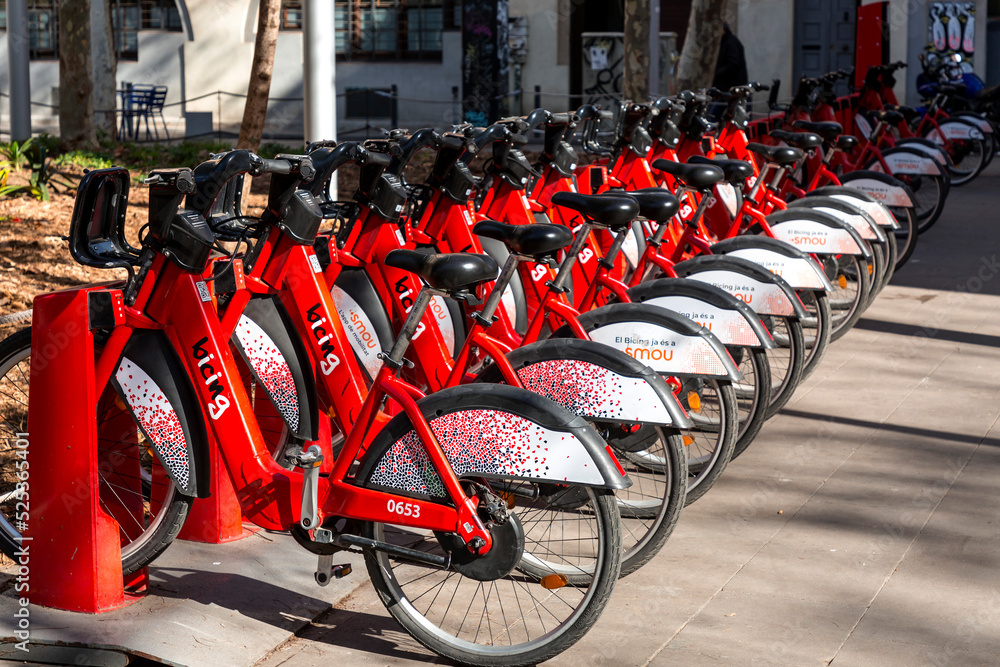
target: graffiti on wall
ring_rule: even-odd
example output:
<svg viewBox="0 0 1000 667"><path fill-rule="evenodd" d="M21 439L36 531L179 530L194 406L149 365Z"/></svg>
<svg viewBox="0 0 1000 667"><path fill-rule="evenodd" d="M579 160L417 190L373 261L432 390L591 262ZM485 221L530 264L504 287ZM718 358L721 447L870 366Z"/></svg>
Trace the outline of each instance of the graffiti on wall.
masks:
<svg viewBox="0 0 1000 667"><path fill-rule="evenodd" d="M502 111L508 89L510 50L508 42L508 0L465 0L462 5L463 17L463 120L478 126L484 126L504 115Z"/></svg>
<svg viewBox="0 0 1000 667"><path fill-rule="evenodd" d="M971 66L975 50L975 2L930 2L929 7L928 34L927 51L945 57L956 53L961 55L963 61Z"/></svg>

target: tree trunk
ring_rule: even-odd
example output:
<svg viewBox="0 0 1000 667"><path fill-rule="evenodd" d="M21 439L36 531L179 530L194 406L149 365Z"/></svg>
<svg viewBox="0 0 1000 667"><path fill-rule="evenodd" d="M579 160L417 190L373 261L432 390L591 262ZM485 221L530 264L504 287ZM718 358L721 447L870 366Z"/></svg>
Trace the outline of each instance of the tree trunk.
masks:
<svg viewBox="0 0 1000 667"><path fill-rule="evenodd" d="M624 0L624 53L623 76L623 95L625 100L644 102L649 98L650 38L650 0Z"/></svg>
<svg viewBox="0 0 1000 667"><path fill-rule="evenodd" d="M254 54L246 101L237 147L255 150L259 148L265 122L269 92L273 71L274 56L279 25L280 7L280 0L260 0Z"/></svg>
<svg viewBox="0 0 1000 667"><path fill-rule="evenodd" d="M93 51L95 126L99 134L103 133L109 139L114 139L117 133L115 109L117 104L117 83L116 79L117 57L115 50L112 15L112 0L97 0L93 7L92 17L95 22L93 29L98 38L94 40Z"/></svg>
<svg viewBox="0 0 1000 667"><path fill-rule="evenodd" d="M678 66L677 80L677 90L698 89L710 86L713 79L724 25L727 15L727 0L693 0L688 27Z"/></svg>
<svg viewBox="0 0 1000 667"><path fill-rule="evenodd" d="M89 149L97 146L94 120L93 89L93 75L91 51L91 0L61 0L58 4L59 95L59 122L61 143L65 150Z"/></svg>

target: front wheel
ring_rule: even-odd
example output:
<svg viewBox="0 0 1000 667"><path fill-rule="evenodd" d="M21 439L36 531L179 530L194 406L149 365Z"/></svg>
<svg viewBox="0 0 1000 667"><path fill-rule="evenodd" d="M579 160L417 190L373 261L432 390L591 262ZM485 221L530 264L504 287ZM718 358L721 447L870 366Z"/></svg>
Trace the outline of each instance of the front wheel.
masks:
<svg viewBox="0 0 1000 667"><path fill-rule="evenodd" d="M891 230L895 237L897 248L897 257L895 263L895 270L898 271L909 259L916 248L918 237L917 219L913 208L895 207L890 207L890 212L900 224L900 228Z"/></svg>
<svg viewBox="0 0 1000 667"><path fill-rule="evenodd" d="M110 382L97 399L95 419L97 430L99 502L102 510L118 523L123 574L131 574L145 567L166 549L181 529L189 511L191 499L182 495L167 477L152 451L152 446ZM28 421L29 380L31 372L31 328L26 328L0 341L0 548L9 557L19 549L16 515L18 503L24 500L21 489L17 486L16 465L21 451L31 446L18 433L31 433ZM66 488L67 495L76 490Z"/></svg>

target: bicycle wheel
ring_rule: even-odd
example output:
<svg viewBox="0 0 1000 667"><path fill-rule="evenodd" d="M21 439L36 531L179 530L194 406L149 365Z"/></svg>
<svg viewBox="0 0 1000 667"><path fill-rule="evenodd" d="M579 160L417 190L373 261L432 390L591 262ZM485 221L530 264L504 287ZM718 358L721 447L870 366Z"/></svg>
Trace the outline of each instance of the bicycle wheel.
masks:
<svg viewBox="0 0 1000 667"><path fill-rule="evenodd" d="M130 574L146 566L164 551L178 534L189 511L191 499L180 494L161 468L145 436L110 382L97 401L96 419L97 429L99 492L101 509L119 523L123 574ZM14 467L19 433L29 433L28 406L31 353L31 328L13 334L0 342L0 545L8 557L15 551L19 535L14 519L16 504L21 498L15 484Z"/></svg>
<svg viewBox="0 0 1000 667"><path fill-rule="evenodd" d="M766 352L763 348L729 347L729 351L744 378L733 385L737 401L737 416L740 426L733 455L733 459L744 451L753 442L766 420L771 398L772 385L771 370Z"/></svg>
<svg viewBox="0 0 1000 667"><path fill-rule="evenodd" d="M901 228L893 230L897 246L897 256L894 270L898 271L911 257L917 244L918 233L916 216L912 208L890 207L890 211L900 224Z"/></svg>
<svg viewBox="0 0 1000 667"><path fill-rule="evenodd" d="M798 293L809 315L802 323L802 330L806 352L803 366L802 381L812 374L818 366L819 361L824 357L831 339L833 316L829 296L823 293L803 290Z"/></svg>
<svg viewBox="0 0 1000 667"><path fill-rule="evenodd" d="M960 186L968 183L975 179L987 164L989 148L992 142L987 139L978 140L972 139L950 139L946 145L940 138L937 128L930 126L923 137L934 141L951 159L951 163L947 168L949 183L953 186Z"/></svg>
<svg viewBox="0 0 1000 667"><path fill-rule="evenodd" d="M845 334L857 323L868 304L871 287L871 276L863 258L855 255L824 255L819 258L835 289L828 296L832 315L831 328L831 341L837 340Z"/></svg>
<svg viewBox="0 0 1000 667"><path fill-rule="evenodd" d="M736 392L730 382L706 378L668 379L679 399L694 423L693 429L680 431L687 454L688 478L685 505L689 505L703 496L718 480L733 456L739 430ZM641 465L642 461L629 456L630 460Z"/></svg>
<svg viewBox="0 0 1000 667"><path fill-rule="evenodd" d="M621 517L622 535L622 556L621 577L626 576L637 570L657 554L673 531L685 502L687 487L687 464L685 448L680 434L657 426L645 425L633 432L626 431L621 424L598 424L594 425L611 446L623 468L633 483L631 487L615 492L616 502Z"/></svg>
<svg viewBox="0 0 1000 667"><path fill-rule="evenodd" d="M893 175L909 187L913 193L914 208L917 218L917 233L924 233L934 225L942 213L947 195L947 177L943 175Z"/></svg>
<svg viewBox="0 0 1000 667"><path fill-rule="evenodd" d="M772 417L787 404L802 378L805 366L805 345L802 323L796 319L777 316L763 316L762 321L770 332L778 347L766 350L772 380L771 399L769 403L766 418Z"/></svg>
<svg viewBox="0 0 1000 667"><path fill-rule="evenodd" d="M476 480L480 486L487 486L505 500L509 518L492 526L496 559L463 559L465 548L458 536L377 523L365 523L362 535L378 541L438 555L453 554L450 568L441 569L415 563L380 551L365 550L365 562L375 590L391 615L419 642L440 655L465 664L499 666L535 664L554 657L575 643L596 621L607 602L620 571L621 543L619 516L614 495L606 489L517 481L490 480ZM376 454L401 445L412 431L406 414L395 417L376 437L368 451ZM378 456L369 456L362 462L357 475L362 484L374 482Z"/></svg>

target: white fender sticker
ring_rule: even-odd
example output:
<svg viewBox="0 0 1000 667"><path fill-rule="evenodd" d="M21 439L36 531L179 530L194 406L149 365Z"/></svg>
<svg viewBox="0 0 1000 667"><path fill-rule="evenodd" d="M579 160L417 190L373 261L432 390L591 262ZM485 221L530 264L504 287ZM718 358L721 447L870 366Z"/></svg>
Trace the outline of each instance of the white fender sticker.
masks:
<svg viewBox="0 0 1000 667"><path fill-rule="evenodd" d="M756 312L763 315L792 316L796 314L793 304L782 288L778 284L761 282L733 271L723 270L711 270L690 274L687 278L714 285L738 298L748 305Z"/></svg>
<svg viewBox="0 0 1000 667"><path fill-rule="evenodd" d="M665 308L685 316L711 331L725 344L743 346L758 347L763 344L742 313L736 310L723 309L699 299L687 296L675 295L667 295L643 301L644 304L650 304Z"/></svg>
<svg viewBox="0 0 1000 667"><path fill-rule="evenodd" d="M994 133L994 129L991 123L986 119L973 116L960 115L955 117L963 122L970 123L974 125L985 134L990 134Z"/></svg>
<svg viewBox="0 0 1000 667"><path fill-rule="evenodd" d="M605 480L583 444L570 432L550 430L524 418L504 411L485 409L477 409L449 413L431 420L430 425L457 475L516 477L602 486ZM372 473L371 482L379 486L435 496L445 496L446 492L417 433L410 430L389 448Z"/></svg>
<svg viewBox="0 0 1000 667"><path fill-rule="evenodd" d="M126 357L122 357L115 378L122 390L132 412L146 436L152 444L162 465L166 468L182 488L188 487L190 472L186 441L180 421L175 411L160 388L148 374Z"/></svg>
<svg viewBox="0 0 1000 667"><path fill-rule="evenodd" d="M863 137L867 139L871 137L872 129L871 125L867 119L860 113L855 115L855 126L861 133Z"/></svg>
<svg viewBox="0 0 1000 667"><path fill-rule="evenodd" d="M715 191L718 197L723 203L731 216L736 216L738 210L737 208L738 200L735 188L729 182L721 182L716 184Z"/></svg>
<svg viewBox="0 0 1000 667"><path fill-rule="evenodd" d="M364 311L350 295L335 284L330 291L351 346L364 366L368 374L372 379L376 376L382 365L382 360L378 358L378 354L382 352L376 332L370 320Z"/></svg>
<svg viewBox="0 0 1000 667"><path fill-rule="evenodd" d="M885 154L883 158L889 169L891 174L907 174L940 175L941 171L936 162L932 159L910 153L902 152ZM879 171L883 168L881 163L877 161L872 166L872 170Z"/></svg>
<svg viewBox="0 0 1000 667"><path fill-rule="evenodd" d="M274 342L260 326L245 315L241 315L235 333L244 354L269 396L276 409L291 429L297 431L299 424L299 411L297 391L291 370L286 360Z"/></svg>
<svg viewBox="0 0 1000 667"><path fill-rule="evenodd" d="M985 135L977 128L962 122L943 122L925 137L938 145L943 145L946 140L983 140ZM943 132L944 138L941 137Z"/></svg>
<svg viewBox="0 0 1000 667"><path fill-rule="evenodd" d="M639 259L639 248L635 228L629 230L622 244L621 250L629 265L633 269L637 266Z"/></svg>
<svg viewBox="0 0 1000 667"><path fill-rule="evenodd" d="M434 317L434 320L441 334L450 355L454 358L455 350L455 334L454 325L450 311L444 298L438 294L432 297L427 311Z"/></svg>
<svg viewBox="0 0 1000 667"><path fill-rule="evenodd" d="M626 377L593 363L571 359L559 359L543 361L520 368L517 373L526 389L555 401L573 413L584 417L609 420L654 423L664 425L672 423L670 415L659 396L644 378Z"/></svg>
<svg viewBox="0 0 1000 667"><path fill-rule="evenodd" d="M764 268L781 277L795 289L832 290L832 287L819 265L811 259L798 257L789 257L774 251L763 248L741 248L724 254L748 260Z"/></svg>
<svg viewBox="0 0 1000 667"><path fill-rule="evenodd" d="M809 220L794 220L770 225L775 236L806 252L822 254L847 254L862 255L863 253L856 241L847 230L830 227L821 223Z"/></svg>
<svg viewBox="0 0 1000 667"><path fill-rule="evenodd" d="M860 215L848 213L836 209L820 206L810 206L811 210L827 213L851 226L863 239L870 240L878 240L878 236L870 224Z"/></svg>
<svg viewBox="0 0 1000 667"><path fill-rule="evenodd" d="M851 204L856 206L870 215L879 226L897 229L901 226L892 214L880 203L853 197L847 194L840 193L831 195L834 198Z"/></svg>
<svg viewBox="0 0 1000 667"><path fill-rule="evenodd" d="M920 142L901 141L898 145L907 149L917 151L926 156L934 160L940 167L947 168L949 160L944 151L939 148L928 146Z"/></svg>
<svg viewBox="0 0 1000 667"><path fill-rule="evenodd" d="M709 342L699 335L685 336L664 327L642 322L618 322L599 327L589 332L591 339L608 345L624 352L658 372L669 373L699 374L726 377L728 373L725 365Z"/></svg>
<svg viewBox="0 0 1000 667"><path fill-rule="evenodd" d="M877 180L873 178L860 178L844 182L843 186L856 189L867 194L885 206L896 206L908 208L913 208L914 204L906 192L904 188Z"/></svg>

